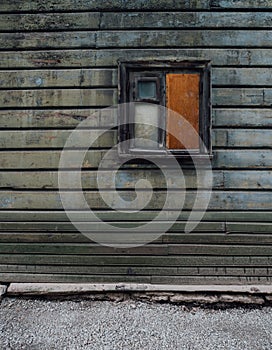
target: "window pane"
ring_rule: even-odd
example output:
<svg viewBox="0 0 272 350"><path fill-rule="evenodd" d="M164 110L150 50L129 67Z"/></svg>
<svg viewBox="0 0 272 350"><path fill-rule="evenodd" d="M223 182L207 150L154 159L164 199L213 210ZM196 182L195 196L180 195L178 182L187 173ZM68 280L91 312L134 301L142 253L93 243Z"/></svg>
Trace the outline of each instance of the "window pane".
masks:
<svg viewBox="0 0 272 350"><path fill-rule="evenodd" d="M156 98L156 82L152 81L139 81L138 84L138 92L139 98L143 99L154 98L152 99Z"/></svg>
<svg viewBox="0 0 272 350"><path fill-rule="evenodd" d="M200 74L166 74L166 89L167 107L182 116L183 118L179 117L176 113L168 113L167 120L167 128L166 147L169 149L199 149L199 116ZM192 128L185 127L184 119L191 124ZM173 132L178 130L178 139L172 136Z"/></svg>
<svg viewBox="0 0 272 350"><path fill-rule="evenodd" d="M159 106L147 103L137 103L135 106L135 123L134 133L135 137L134 146L135 148L144 149L159 149L159 134L158 130L159 122Z"/></svg>

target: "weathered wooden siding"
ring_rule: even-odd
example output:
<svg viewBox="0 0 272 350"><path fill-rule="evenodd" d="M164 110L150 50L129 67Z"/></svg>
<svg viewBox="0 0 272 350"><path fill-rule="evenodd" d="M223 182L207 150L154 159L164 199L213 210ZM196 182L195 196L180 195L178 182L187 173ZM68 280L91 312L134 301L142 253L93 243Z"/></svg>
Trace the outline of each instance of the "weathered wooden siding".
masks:
<svg viewBox="0 0 272 350"><path fill-rule="evenodd" d="M235 284L252 283L271 283L272 277L272 110L272 0L136 0L131 1L63 0L57 2L52 0L1 0L0 7L0 205L0 282L15 281L102 282L199 283ZM61 151L71 130L98 108L109 106L117 102L117 62L119 58L187 58L212 59L213 109L213 129L212 133L214 179L212 199L203 220L190 235L183 232L195 197L196 179L194 172L185 170L186 184L189 189L185 204L185 209L169 232L147 246L127 249L117 249L97 245L75 230L62 209L58 189L58 168ZM122 190L123 197L129 199L134 195L134 184L141 178L149 179L156 191L148 207L139 213L114 213L105 204L99 195L96 178L96 170L103 155L116 141L116 131L104 134L88 152L83 168L82 184L87 200L100 217L107 221L116 221L123 227L129 227L153 218L159 211L165 198L165 181L160 171L143 167L132 169L128 166L118 173L117 187ZM102 111L92 118L92 131L86 131L86 137L96 137L98 129L105 129L116 124L116 114ZM86 213L78 211L78 222L88 221ZM77 158L77 151L71 152L71 170ZM80 209L76 196L71 211ZM171 179L172 183L178 180L174 172ZM112 164L102 170L107 174ZM165 216L165 220L172 216L169 211ZM172 210L177 209L173 199Z"/></svg>

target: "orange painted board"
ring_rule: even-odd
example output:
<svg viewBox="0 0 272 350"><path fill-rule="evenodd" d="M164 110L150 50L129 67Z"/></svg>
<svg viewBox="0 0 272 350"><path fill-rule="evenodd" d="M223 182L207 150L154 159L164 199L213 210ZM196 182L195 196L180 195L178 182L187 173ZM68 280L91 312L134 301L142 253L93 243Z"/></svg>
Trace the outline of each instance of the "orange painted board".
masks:
<svg viewBox="0 0 272 350"><path fill-rule="evenodd" d="M166 104L167 108L177 113L168 112L167 119L167 126L166 145L167 149L199 149L199 106L200 84L200 74L186 74L166 74ZM191 124L186 124L186 121ZM177 137L173 136L174 133Z"/></svg>

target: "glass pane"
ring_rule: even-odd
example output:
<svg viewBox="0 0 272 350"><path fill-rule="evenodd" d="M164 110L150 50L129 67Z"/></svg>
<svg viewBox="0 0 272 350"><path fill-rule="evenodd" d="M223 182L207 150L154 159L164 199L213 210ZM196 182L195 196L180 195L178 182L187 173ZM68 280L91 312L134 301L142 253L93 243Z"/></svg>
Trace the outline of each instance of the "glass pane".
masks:
<svg viewBox="0 0 272 350"><path fill-rule="evenodd" d="M159 106L147 103L136 103L135 106L135 127L134 131L135 135L134 146L136 148L148 150L149 149L159 149L159 134L158 130L159 122Z"/></svg>
<svg viewBox="0 0 272 350"><path fill-rule="evenodd" d="M144 99L152 98L156 98L156 82L154 81L139 81L138 84L138 90L139 98Z"/></svg>

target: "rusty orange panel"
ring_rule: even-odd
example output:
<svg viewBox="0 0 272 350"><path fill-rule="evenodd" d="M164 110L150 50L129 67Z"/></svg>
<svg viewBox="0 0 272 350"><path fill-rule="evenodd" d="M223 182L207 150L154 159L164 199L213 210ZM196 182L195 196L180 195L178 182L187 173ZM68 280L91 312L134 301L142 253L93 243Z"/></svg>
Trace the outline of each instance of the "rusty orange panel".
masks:
<svg viewBox="0 0 272 350"><path fill-rule="evenodd" d="M200 74L166 74L166 96L167 100L166 107L176 112L189 122L197 132L197 134L188 127L182 123L182 119L175 113L168 113L167 120L167 124L166 147L169 149L199 149L199 139L198 135L199 131L199 108L200 78ZM178 139L172 135L174 131L178 134Z"/></svg>

